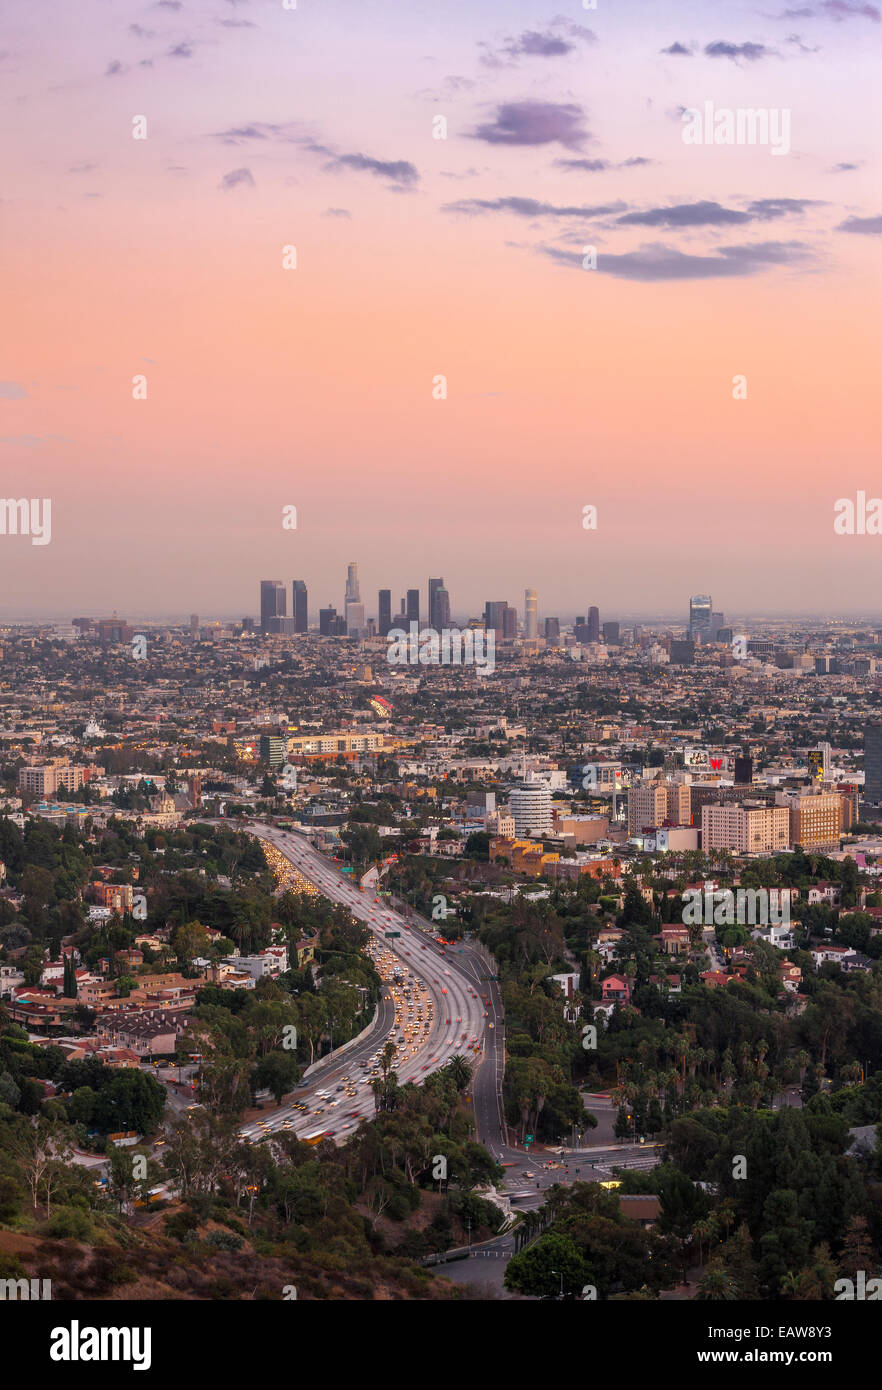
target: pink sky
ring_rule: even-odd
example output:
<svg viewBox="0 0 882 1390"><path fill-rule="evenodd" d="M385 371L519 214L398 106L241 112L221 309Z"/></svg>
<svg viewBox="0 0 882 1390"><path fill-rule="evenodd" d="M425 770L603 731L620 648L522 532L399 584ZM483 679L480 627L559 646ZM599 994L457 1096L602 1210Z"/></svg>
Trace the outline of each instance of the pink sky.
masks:
<svg viewBox="0 0 882 1390"><path fill-rule="evenodd" d="M882 537L834 535L833 502L860 489L882 496L878 459L879 245L882 224L877 165L879 16L872 5L835 2L772 6L628 3L575 6L416 5L208 3L54 6L51 24L20 0L0 24L5 177L2 198L6 323L0 370L0 451L4 497L52 497L52 544L0 535L4 619L89 612L253 614L260 577L307 580L311 608L342 601L346 562L358 560L369 615L379 586L400 593L443 574L459 616L534 586L544 614L683 611L689 592L711 592L723 611L877 612ZM684 145L680 110L705 105L789 110L792 149ZM598 506L599 531L582 531L583 504ZM281 529L283 505L298 506L297 532ZM147 375L147 400L132 400L132 377ZM297 270L282 269L283 246L297 245ZM747 376L747 401L732 400L735 374ZM134 116L147 117L147 140L131 139ZM436 375L448 377L447 400L431 398ZM597 269L579 266L587 245L597 247ZM447 139L432 139L437 115L447 117Z"/></svg>

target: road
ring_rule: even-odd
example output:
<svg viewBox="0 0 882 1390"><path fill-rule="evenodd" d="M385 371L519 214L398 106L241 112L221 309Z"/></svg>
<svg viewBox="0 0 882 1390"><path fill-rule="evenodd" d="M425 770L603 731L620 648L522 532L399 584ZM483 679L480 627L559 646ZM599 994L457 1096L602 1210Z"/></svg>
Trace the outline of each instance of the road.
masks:
<svg viewBox="0 0 882 1390"><path fill-rule="evenodd" d="M280 852L323 895L344 906L369 928L374 938L369 949L381 973L388 977L378 1015L367 1035L345 1051L333 1053L319 1063L297 1089L292 1100L243 1127L242 1134L256 1143L283 1129L304 1138L324 1131L339 1142L351 1134L363 1118L372 1118L376 1110L367 1070L391 1036L402 1037L396 1023L396 995L399 1027L411 1003L415 1020L420 1007L421 1025L406 1047L400 1047L394 1063L399 1082L421 1082L429 1072L443 1067L452 1058L462 1054L474 1067L480 1066L486 1038L493 1038L491 1006L482 999L480 971L471 956L462 960L452 947L442 948L431 935L415 928L400 914L361 890L301 835L254 822L246 828ZM410 1002L390 984L393 969L405 970L413 982ZM400 931L400 938L387 938L388 931ZM479 1090L485 1104L484 1087Z"/></svg>

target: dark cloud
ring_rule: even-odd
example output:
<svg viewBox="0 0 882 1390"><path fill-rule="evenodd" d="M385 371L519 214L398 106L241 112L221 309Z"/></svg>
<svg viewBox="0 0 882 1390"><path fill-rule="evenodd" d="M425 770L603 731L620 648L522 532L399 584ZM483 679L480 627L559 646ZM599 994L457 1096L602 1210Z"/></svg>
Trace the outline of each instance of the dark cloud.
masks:
<svg viewBox="0 0 882 1390"><path fill-rule="evenodd" d="M193 45L188 41L183 41L170 49L167 56L188 59L193 56Z"/></svg>
<svg viewBox="0 0 882 1390"><path fill-rule="evenodd" d="M251 172L248 168L243 167L238 169L233 170L223 176L219 187L225 190L229 190L241 185L255 187L255 181Z"/></svg>
<svg viewBox="0 0 882 1390"><path fill-rule="evenodd" d="M0 381L0 399L5 400L15 400L27 398L29 394L25 387L19 383L12 381Z"/></svg>
<svg viewBox="0 0 882 1390"><path fill-rule="evenodd" d="M691 49L678 41L675 41L668 47L660 51L664 54L674 56L691 56Z"/></svg>
<svg viewBox="0 0 882 1390"><path fill-rule="evenodd" d="M618 212L628 205L619 202L600 206L560 206L525 197L510 196L493 199L465 199L442 206L442 211L472 215L494 212L505 212L526 217L537 217L576 218L589 219Z"/></svg>
<svg viewBox="0 0 882 1390"><path fill-rule="evenodd" d="M851 172L858 170L861 166L858 164L847 162L839 162L826 172L833 173Z"/></svg>
<svg viewBox="0 0 882 1390"><path fill-rule="evenodd" d="M534 147L556 142L567 148L580 149L589 135L584 126L584 111L580 105L542 102L533 100L524 100L499 104L494 119L478 126L471 137L495 145L501 145Z"/></svg>
<svg viewBox="0 0 882 1390"><path fill-rule="evenodd" d="M120 60L112 60L109 64L105 72L104 76L110 76L119 75L127 70Z"/></svg>
<svg viewBox="0 0 882 1390"><path fill-rule="evenodd" d="M837 230L854 234L869 235L882 235L882 215L868 217L849 216L845 221L838 225Z"/></svg>
<svg viewBox="0 0 882 1390"><path fill-rule="evenodd" d="M596 43L596 36L592 31L561 16L552 21L546 31L526 30L518 36L505 39L497 50L487 43L479 43L482 64L494 68L512 66L520 57L561 57L576 51L580 43Z"/></svg>
<svg viewBox="0 0 882 1390"><path fill-rule="evenodd" d="M330 162L324 167L329 170L350 169L361 172L367 172L401 186L413 185L419 181L419 173L415 165L405 160L385 161L360 153L332 155Z"/></svg>
<svg viewBox="0 0 882 1390"><path fill-rule="evenodd" d="M136 23L129 24L129 32L135 36L141 38L149 39L154 37L154 31L148 30Z"/></svg>
<svg viewBox="0 0 882 1390"><path fill-rule="evenodd" d="M243 28L247 27L254 28L258 28L258 25L251 21L240 19L222 19L217 22L224 27L231 28Z"/></svg>
<svg viewBox="0 0 882 1390"><path fill-rule="evenodd" d="M604 253L598 254L596 270L590 273L605 273L620 278L642 282L657 282L741 277L756 273L770 266L804 258L800 243L763 243L753 246L731 246L711 255L686 254L663 244L653 244L641 247L638 251L618 255ZM583 259L582 254L551 246L540 246L538 251L559 263L582 269Z"/></svg>
<svg viewBox="0 0 882 1390"><path fill-rule="evenodd" d="M774 51L763 44L748 42L737 44L726 41L717 41L705 46L704 51L706 56L727 58L737 62L742 59L753 62L768 56L774 56Z"/></svg>
<svg viewBox="0 0 882 1390"><path fill-rule="evenodd" d="M752 220L750 214L726 208L716 202L705 200L698 202L629 213L617 219L621 225L684 227L742 224Z"/></svg>

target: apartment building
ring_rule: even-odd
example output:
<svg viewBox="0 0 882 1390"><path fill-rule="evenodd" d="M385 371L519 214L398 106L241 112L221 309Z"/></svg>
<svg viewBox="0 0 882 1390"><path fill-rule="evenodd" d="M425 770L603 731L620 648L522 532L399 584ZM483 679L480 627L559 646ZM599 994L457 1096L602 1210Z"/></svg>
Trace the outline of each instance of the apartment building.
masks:
<svg viewBox="0 0 882 1390"><path fill-rule="evenodd" d="M702 847L704 851L719 849L742 853L772 854L790 847L790 811L786 806L762 807L727 805L704 805L702 809Z"/></svg>
<svg viewBox="0 0 882 1390"><path fill-rule="evenodd" d="M52 761L48 763L22 767L18 774L18 785L20 790L28 794L45 798L57 795L60 790L72 791L81 788L84 784L86 768L79 765L70 765L66 759Z"/></svg>
<svg viewBox="0 0 882 1390"><path fill-rule="evenodd" d="M777 792L775 798L776 806L787 807L790 819L789 833L791 845L800 845L806 850L829 850L838 849L842 828L842 799L838 793L809 790Z"/></svg>
<svg viewBox="0 0 882 1390"><path fill-rule="evenodd" d="M636 834L645 828L661 826L666 822L676 825L689 825L691 820L690 788L687 784L670 782L658 778L651 782L642 783L628 792L628 830L630 835Z"/></svg>

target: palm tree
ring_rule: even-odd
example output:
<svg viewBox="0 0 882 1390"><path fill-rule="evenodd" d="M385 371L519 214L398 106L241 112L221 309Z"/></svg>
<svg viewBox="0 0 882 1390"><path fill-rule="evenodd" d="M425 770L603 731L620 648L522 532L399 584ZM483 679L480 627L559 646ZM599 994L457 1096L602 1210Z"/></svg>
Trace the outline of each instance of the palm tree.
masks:
<svg viewBox="0 0 882 1390"><path fill-rule="evenodd" d="M709 1240L714 1230L713 1222L707 1218L701 1218L693 1225L693 1235L697 1239L698 1243L699 1265L703 1264L702 1243L705 1238Z"/></svg>

